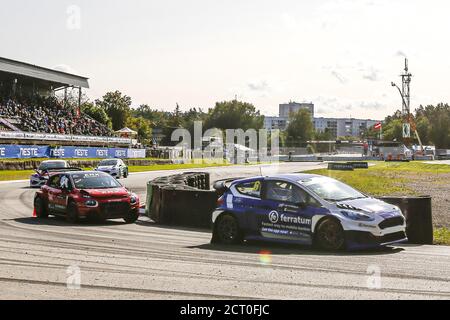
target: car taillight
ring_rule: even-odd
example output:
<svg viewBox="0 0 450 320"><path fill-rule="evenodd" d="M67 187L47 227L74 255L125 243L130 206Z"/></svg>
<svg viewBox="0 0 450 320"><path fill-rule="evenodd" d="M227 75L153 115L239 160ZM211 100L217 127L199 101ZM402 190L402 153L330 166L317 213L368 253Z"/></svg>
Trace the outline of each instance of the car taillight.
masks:
<svg viewBox="0 0 450 320"><path fill-rule="evenodd" d="M219 208L220 207L224 205L225 201L224 197L223 196L221 197L217 200L217 204Z"/></svg>

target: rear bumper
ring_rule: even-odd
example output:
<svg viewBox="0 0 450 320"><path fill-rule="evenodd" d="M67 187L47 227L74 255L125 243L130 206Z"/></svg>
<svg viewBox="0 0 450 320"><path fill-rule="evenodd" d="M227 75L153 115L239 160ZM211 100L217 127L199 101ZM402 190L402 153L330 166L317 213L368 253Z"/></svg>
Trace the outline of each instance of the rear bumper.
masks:
<svg viewBox="0 0 450 320"><path fill-rule="evenodd" d="M380 247L384 246L398 243L402 243L408 241L405 231L400 231L391 233L381 236L376 236L369 232L357 231L346 231L345 234L348 249L360 249Z"/></svg>

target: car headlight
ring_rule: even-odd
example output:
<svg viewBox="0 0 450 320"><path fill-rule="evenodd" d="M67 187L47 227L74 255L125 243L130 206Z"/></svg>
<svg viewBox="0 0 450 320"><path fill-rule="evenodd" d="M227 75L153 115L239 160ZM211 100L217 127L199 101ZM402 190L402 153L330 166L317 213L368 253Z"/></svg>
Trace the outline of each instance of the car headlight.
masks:
<svg viewBox="0 0 450 320"><path fill-rule="evenodd" d="M349 219L359 221L373 221L376 219L372 217L363 213L354 211L346 210L344 211L340 211L342 215Z"/></svg>
<svg viewBox="0 0 450 320"><path fill-rule="evenodd" d="M96 200L91 200L93 199L85 201L85 205L91 207L96 207L98 204Z"/></svg>
<svg viewBox="0 0 450 320"><path fill-rule="evenodd" d="M136 204L138 200L139 199L135 196L133 194L130 198L130 204Z"/></svg>

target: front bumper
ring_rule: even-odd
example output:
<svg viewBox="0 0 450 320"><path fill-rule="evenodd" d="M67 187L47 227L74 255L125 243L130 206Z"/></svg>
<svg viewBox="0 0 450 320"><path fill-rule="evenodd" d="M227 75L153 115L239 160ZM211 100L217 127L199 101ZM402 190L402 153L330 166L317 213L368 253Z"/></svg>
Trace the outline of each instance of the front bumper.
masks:
<svg viewBox="0 0 450 320"><path fill-rule="evenodd" d="M408 241L405 231L400 231L392 233L387 234L383 236L374 236L372 233L359 231L346 231L345 234L347 244L347 248L351 250L354 249L361 249L370 248L381 247L398 243L402 243Z"/></svg>
<svg viewBox="0 0 450 320"><path fill-rule="evenodd" d="M84 204L78 204L78 213L81 218L92 218L104 220L109 219L117 219L129 217L131 215L138 215L139 213L140 204L139 201L133 204L128 201L111 201L106 200L102 201L98 201L98 205L94 207L87 206Z"/></svg>
<svg viewBox="0 0 450 320"><path fill-rule="evenodd" d="M114 177L120 176L119 175L120 170L114 169L96 169L96 171L103 172L108 174Z"/></svg>
<svg viewBox="0 0 450 320"><path fill-rule="evenodd" d="M374 221L367 222L363 221L357 221L345 219L341 219L345 234L348 249L359 249L379 247L407 241L406 228L406 222L403 216L396 214L383 217L377 216Z"/></svg>

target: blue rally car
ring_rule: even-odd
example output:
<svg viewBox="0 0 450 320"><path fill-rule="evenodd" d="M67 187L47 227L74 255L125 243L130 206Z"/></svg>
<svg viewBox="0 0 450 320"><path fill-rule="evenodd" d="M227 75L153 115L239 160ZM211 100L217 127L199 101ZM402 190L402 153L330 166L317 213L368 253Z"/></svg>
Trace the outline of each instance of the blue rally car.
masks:
<svg viewBox="0 0 450 320"><path fill-rule="evenodd" d="M367 196L347 185L336 180L323 176L307 174L288 174L268 177L257 177L233 181L231 184L224 182L217 182L214 187L223 194L218 201L219 207L213 212L213 243L237 244L245 240L265 240L294 243L305 245L313 245L326 250L335 250L346 249L351 250L373 248L406 241L406 221L399 208L376 199Z"/></svg>

